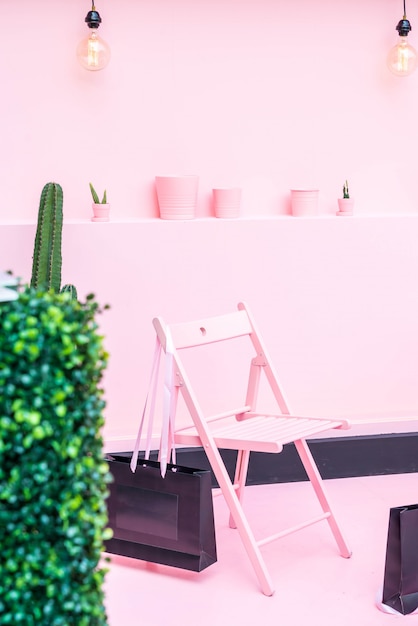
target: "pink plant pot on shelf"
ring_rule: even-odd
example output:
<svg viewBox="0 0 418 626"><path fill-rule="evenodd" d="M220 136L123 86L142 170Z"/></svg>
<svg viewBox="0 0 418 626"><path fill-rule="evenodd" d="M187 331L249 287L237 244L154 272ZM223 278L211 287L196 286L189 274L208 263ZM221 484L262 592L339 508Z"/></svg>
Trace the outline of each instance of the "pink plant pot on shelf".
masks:
<svg viewBox="0 0 418 626"><path fill-rule="evenodd" d="M180 176L155 176L155 182L160 214L161 219L170 220L186 220L195 218L197 201L199 177L196 175L182 175Z"/></svg>
<svg viewBox="0 0 418 626"><path fill-rule="evenodd" d="M315 189L291 189L291 199L292 215L297 216L314 216L318 215L319 190Z"/></svg>
<svg viewBox="0 0 418 626"><path fill-rule="evenodd" d="M338 201L338 209L337 215L343 216L345 215L350 216L348 215L353 215L354 209L354 199L350 198L339 198Z"/></svg>
<svg viewBox="0 0 418 626"><path fill-rule="evenodd" d="M90 219L94 222L108 222L110 218L110 204L100 204L92 203L93 217Z"/></svg>
<svg viewBox="0 0 418 626"><path fill-rule="evenodd" d="M218 218L235 218L239 217L241 200L241 188L216 188L212 190L213 198L214 215Z"/></svg>

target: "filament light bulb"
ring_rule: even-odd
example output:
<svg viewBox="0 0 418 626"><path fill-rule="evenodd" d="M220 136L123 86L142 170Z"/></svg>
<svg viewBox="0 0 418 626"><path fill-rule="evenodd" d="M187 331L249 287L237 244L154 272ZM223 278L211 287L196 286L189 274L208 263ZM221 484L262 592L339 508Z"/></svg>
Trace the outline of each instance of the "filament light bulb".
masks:
<svg viewBox="0 0 418 626"><path fill-rule="evenodd" d="M398 44L391 49L388 56L387 62L389 70L398 77L407 76L413 73L417 66L417 60L418 56L416 51L407 41L406 36L400 36Z"/></svg>
<svg viewBox="0 0 418 626"><path fill-rule="evenodd" d="M390 71L395 75L401 77L410 75L417 68L417 51L407 42L407 37L412 28L410 23L406 16L405 0L404 1L404 12L403 19L398 22L396 29L399 34L398 44L390 50L387 60L387 64Z"/></svg>
<svg viewBox="0 0 418 626"><path fill-rule="evenodd" d="M110 49L107 43L98 35L96 31L89 33L91 34L80 42L77 48L77 57L80 63L85 69L93 71L100 70L107 66L111 56Z"/></svg>
<svg viewBox="0 0 418 626"><path fill-rule="evenodd" d="M93 0L92 5L92 10L88 12L85 21L90 30L90 34L80 42L77 48L77 57L80 63L85 69L95 71L103 69L108 64L111 55L109 46L102 38L98 36L97 31L102 21L100 16L95 7Z"/></svg>

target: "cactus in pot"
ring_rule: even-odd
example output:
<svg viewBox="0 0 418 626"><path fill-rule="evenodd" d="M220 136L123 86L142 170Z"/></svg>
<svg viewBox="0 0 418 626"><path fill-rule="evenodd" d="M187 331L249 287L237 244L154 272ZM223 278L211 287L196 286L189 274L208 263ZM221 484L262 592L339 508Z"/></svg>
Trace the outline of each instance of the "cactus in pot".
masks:
<svg viewBox="0 0 418 626"><path fill-rule="evenodd" d="M40 201L34 248L30 287L35 288L43 288L48 291L60 292L61 284L62 253L61 249L63 220L63 191L59 184L51 182L43 186ZM73 299L77 298L76 288L72 285L65 285L61 291L71 292Z"/></svg>
<svg viewBox="0 0 418 626"><path fill-rule="evenodd" d="M348 216L353 215L354 201L350 196L348 184L348 181L346 180L343 186L343 197L338 199L338 205L339 211L338 209L337 215L345 216L344 215Z"/></svg>
<svg viewBox="0 0 418 626"><path fill-rule="evenodd" d="M93 183L89 183L89 185L93 201L92 206L93 216L91 219L95 222L109 222L110 206L107 200L107 193L105 189L101 202L98 194L92 184Z"/></svg>

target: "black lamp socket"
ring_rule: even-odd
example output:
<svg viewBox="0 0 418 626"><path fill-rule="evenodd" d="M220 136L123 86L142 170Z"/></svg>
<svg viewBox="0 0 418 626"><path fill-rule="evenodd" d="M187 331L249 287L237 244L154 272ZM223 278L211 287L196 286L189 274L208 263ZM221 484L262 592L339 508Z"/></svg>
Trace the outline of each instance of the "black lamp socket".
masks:
<svg viewBox="0 0 418 626"><path fill-rule="evenodd" d="M85 19L85 21L87 24L89 28L95 29L99 28L101 21L102 21L100 16L98 12L94 10L90 10L92 11L89 11Z"/></svg>
<svg viewBox="0 0 418 626"><path fill-rule="evenodd" d="M403 19L398 22L396 29L398 32L400 36L407 36L408 34L412 29L409 20L405 19Z"/></svg>

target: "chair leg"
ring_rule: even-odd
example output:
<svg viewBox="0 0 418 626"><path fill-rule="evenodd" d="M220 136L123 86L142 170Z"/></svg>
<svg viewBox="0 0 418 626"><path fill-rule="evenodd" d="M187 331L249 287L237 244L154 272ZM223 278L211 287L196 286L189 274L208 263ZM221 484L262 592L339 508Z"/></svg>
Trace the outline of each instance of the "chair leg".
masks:
<svg viewBox="0 0 418 626"><path fill-rule="evenodd" d="M239 500L242 506L247 475L250 455L250 451L238 450L237 460L235 470L234 484L236 493ZM236 529L236 525L231 514L229 520L229 524L230 528Z"/></svg>
<svg viewBox="0 0 418 626"><path fill-rule="evenodd" d="M341 556L348 559L352 553L345 540L334 515L324 489L323 481L308 445L305 440L297 440L294 443L306 471L322 508L325 513L329 513L327 520L338 546Z"/></svg>
<svg viewBox="0 0 418 626"><path fill-rule="evenodd" d="M272 596L274 593L274 587L263 558L259 547L244 513L242 507L218 450L208 447L205 450L218 483L240 536L242 542L259 581L262 592L267 596Z"/></svg>

